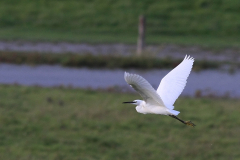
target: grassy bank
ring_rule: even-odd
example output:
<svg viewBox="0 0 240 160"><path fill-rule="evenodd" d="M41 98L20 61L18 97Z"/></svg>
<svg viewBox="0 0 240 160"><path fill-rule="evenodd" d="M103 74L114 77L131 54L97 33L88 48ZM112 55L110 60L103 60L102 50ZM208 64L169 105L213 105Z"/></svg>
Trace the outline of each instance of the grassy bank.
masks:
<svg viewBox="0 0 240 160"><path fill-rule="evenodd" d="M108 160L117 159L147 159L151 160L160 159L177 159L181 160L192 159L200 160L205 159L240 159L239 146L239 131L240 121L239 117L240 107L240 100L218 99L200 99L180 98L175 105L177 110L181 111L180 117L186 120L192 120L197 126L193 128L184 125L172 118L166 116L154 115L145 115L137 113L132 105L125 105L121 102L135 99L139 99L138 95L88 91L76 89L52 88L24 87L20 86L5 86L1 85L0 88L0 157L2 159L73 159L85 159L89 160L100 159Z"/></svg>
<svg viewBox="0 0 240 160"><path fill-rule="evenodd" d="M148 43L165 43L192 44L226 46L239 46L239 28L240 24L239 11L240 2L236 0L216 0L212 1L200 0L193 1L189 0L182 1L176 0L167 1L147 0L127 0L115 1L107 0L77 1L73 0L63 1L50 0L52 1L40 0L33 1L27 0L20 1L16 0L2 0L0 3L0 39L6 39L10 40L14 39L35 40L69 41L97 43L113 43L117 42L130 43L135 43L137 34L138 16L143 13L147 19L147 39Z"/></svg>
<svg viewBox="0 0 240 160"><path fill-rule="evenodd" d="M161 59L153 56L144 57L128 56L129 57L120 56L102 55L96 56L88 54L83 55L71 54L50 54L32 53L0 52L0 63L28 64L32 65L47 64L56 64L69 67L78 67L101 68L107 68L111 69L118 68L130 68L143 69L166 68L173 68L179 64L183 59L175 60L168 58ZM222 62L202 61L198 60L194 65L194 70L209 69L217 69L223 64L228 62Z"/></svg>
<svg viewBox="0 0 240 160"><path fill-rule="evenodd" d="M106 43L110 44L114 43L137 44L137 32L131 33L120 32L118 33L111 33L85 32L81 30L77 31L73 31L65 30L62 31L46 29L28 28L23 28L19 27L15 28L10 27L8 28L0 28L0 40L8 41L17 40L32 41L37 42L41 41L60 42L88 43L93 44L97 44L101 43L102 44ZM235 47L239 48L239 43L240 39L239 36L235 36L203 35L173 35L151 34L147 33L146 38L146 44L174 44L187 46L196 45L200 47L206 48L221 49L225 49L229 47Z"/></svg>

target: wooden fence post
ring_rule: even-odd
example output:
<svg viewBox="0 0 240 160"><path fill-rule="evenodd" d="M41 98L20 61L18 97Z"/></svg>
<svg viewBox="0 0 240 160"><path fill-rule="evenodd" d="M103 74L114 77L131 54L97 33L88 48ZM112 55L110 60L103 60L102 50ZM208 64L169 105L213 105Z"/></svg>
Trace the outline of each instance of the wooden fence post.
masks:
<svg viewBox="0 0 240 160"><path fill-rule="evenodd" d="M144 16L142 15L140 15L139 18L139 23L138 30L139 32L137 44L137 55L140 56L142 55L142 52L144 48L145 42L145 21L146 21Z"/></svg>

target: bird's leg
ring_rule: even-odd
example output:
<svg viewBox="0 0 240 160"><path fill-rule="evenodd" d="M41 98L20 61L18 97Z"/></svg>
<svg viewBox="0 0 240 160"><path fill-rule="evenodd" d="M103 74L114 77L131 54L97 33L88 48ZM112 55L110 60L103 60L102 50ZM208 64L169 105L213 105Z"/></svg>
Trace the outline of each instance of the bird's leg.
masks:
<svg viewBox="0 0 240 160"><path fill-rule="evenodd" d="M189 126L193 126L191 127L197 126L195 124L190 121L184 121L178 118L177 116L173 115L168 115L171 117L176 119L185 124Z"/></svg>

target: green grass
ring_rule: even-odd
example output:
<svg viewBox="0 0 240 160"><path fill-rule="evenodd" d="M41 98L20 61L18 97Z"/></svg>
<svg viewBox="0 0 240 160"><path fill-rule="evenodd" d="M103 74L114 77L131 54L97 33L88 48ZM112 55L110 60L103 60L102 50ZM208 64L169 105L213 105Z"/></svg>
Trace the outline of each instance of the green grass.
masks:
<svg viewBox="0 0 240 160"><path fill-rule="evenodd" d="M133 33L122 32L118 33L100 33L96 32L72 31L66 30L68 31L59 31L46 29L18 28L13 28L0 28L0 39L7 41L17 40L32 41L36 42L41 41L59 42L66 41L76 43L89 43L93 44L106 43L110 44L114 43L118 43L137 44L137 35L135 32ZM146 39L146 44L174 44L187 46L192 45L196 45L204 48L221 50L227 47L235 47L239 48L239 43L240 39L239 36L225 36L203 35L171 35L151 34L147 34Z"/></svg>
<svg viewBox="0 0 240 160"><path fill-rule="evenodd" d="M207 159L216 159L220 160L240 158L239 147L239 132L240 120L239 116L240 108L240 100L234 99L213 99L203 98L199 99L181 98L175 104L177 110L181 111L180 117L185 120L192 120L197 126L194 128L186 126L174 119L166 116L156 115L144 115L136 112L134 106L121 104L123 101L127 101L140 98L138 95L115 93L82 90L78 89L52 88L26 87L20 86L10 86L0 85L0 159L16 159L20 160L33 159L72 159L99 160L126 159L137 160L146 159L150 160L161 159L177 159L181 160L192 159L198 160Z"/></svg>
<svg viewBox="0 0 240 160"><path fill-rule="evenodd" d="M10 40L21 39L19 40L64 41L99 43L135 43L137 36L137 32L138 18L140 14L144 14L147 19L147 43L170 43L192 45L192 44L203 45L214 45L219 47L224 46L239 46L239 42L240 12L239 10L240 4L239 0L216 0L212 1L202 0L184 0L186 1L173 0L169 1L165 0L161 1L155 0L122 0L120 1L106 0L77 1L73 0L37 0L33 1L29 0L2 0L0 3L0 39Z"/></svg>

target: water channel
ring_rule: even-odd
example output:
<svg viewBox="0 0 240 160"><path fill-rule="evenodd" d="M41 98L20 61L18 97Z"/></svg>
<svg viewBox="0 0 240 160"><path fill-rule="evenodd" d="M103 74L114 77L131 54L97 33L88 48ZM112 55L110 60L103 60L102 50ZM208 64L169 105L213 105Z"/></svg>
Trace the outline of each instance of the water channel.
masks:
<svg viewBox="0 0 240 160"><path fill-rule="evenodd" d="M25 85L29 86L36 85L45 87L62 86L78 88L106 89L112 87L118 88L118 89L126 91L133 91L126 83L123 77L125 70L119 69L115 70L103 69L75 68L71 68L63 67L56 65L46 65L34 66L22 65L4 64L0 64L0 84L14 84ZM240 97L240 71L237 71L231 74L227 71L213 70L204 70L197 72L191 72L189 77L188 82L182 94L184 96L195 96L196 94L205 95L223 96L236 97ZM146 79L152 84L154 88L157 88L161 80L170 70L165 69L163 70L139 70L129 69L125 71L132 73L136 73L142 76Z"/></svg>

